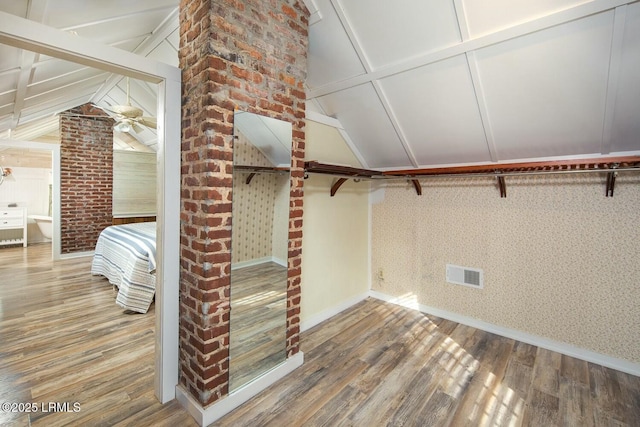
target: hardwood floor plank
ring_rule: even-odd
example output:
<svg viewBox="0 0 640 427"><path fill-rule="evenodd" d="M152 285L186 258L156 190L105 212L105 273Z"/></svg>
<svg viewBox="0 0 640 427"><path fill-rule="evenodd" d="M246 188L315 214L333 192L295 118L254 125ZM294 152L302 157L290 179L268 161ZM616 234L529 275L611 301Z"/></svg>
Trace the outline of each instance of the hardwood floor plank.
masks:
<svg viewBox="0 0 640 427"><path fill-rule="evenodd" d="M560 373L562 377L575 382L585 385L589 385L589 378L587 362L578 359L570 356L562 355L561 360L561 364Z"/></svg>
<svg viewBox="0 0 640 427"><path fill-rule="evenodd" d="M306 424L312 426L331 426L348 425L346 418L361 402L365 400L367 395L363 393L355 387L348 385L335 395L316 411L314 415L307 420Z"/></svg>
<svg viewBox="0 0 640 427"><path fill-rule="evenodd" d="M619 418L628 423L638 423L640 426L640 378L629 375L618 371L613 372L617 376L621 391L622 391L621 395L616 398L621 403L620 407L620 411L623 415Z"/></svg>
<svg viewBox="0 0 640 427"><path fill-rule="evenodd" d="M375 311L377 307L367 304L366 301L362 301L357 304L344 311L340 314L342 322L338 323L326 321L316 326L308 331L306 339L301 342L301 349L307 354L309 350L315 348L324 342L329 340L340 333L343 329L351 329L352 325L356 323L362 318L368 316ZM382 316L378 312L377 316Z"/></svg>
<svg viewBox="0 0 640 427"><path fill-rule="evenodd" d="M596 401L600 417L605 417L614 418L619 417L622 422L624 420L619 416L625 409L623 403L623 390L620 384L616 371L602 366L588 363L590 391L591 395Z"/></svg>
<svg viewBox="0 0 640 427"><path fill-rule="evenodd" d="M533 375L533 382L532 387L540 391L554 396L559 397L561 359L562 355L543 348L538 348L535 361Z"/></svg>
<svg viewBox="0 0 640 427"><path fill-rule="evenodd" d="M492 336L487 345L484 352L479 358L479 366L472 379L466 392L461 398L461 402L452 420L452 425L468 426L485 425L493 425L491 421L500 409L499 398L502 389L501 380L504 376L514 344L512 340L496 336Z"/></svg>
<svg viewBox="0 0 640 427"><path fill-rule="evenodd" d="M428 400L424 406L422 406L420 412L416 415L416 419L419 420L419 425L430 425L437 426L450 425L450 421L453 416L455 409L459 402L451 396L438 388Z"/></svg>
<svg viewBox="0 0 640 427"><path fill-rule="evenodd" d="M572 422L585 427L596 426L595 417L595 413L588 386L562 377L560 388L560 420L562 425L570 425Z"/></svg>
<svg viewBox="0 0 640 427"><path fill-rule="evenodd" d="M559 398L555 396L545 393L532 387L524 412L522 425L534 427L537 426L561 426L559 418Z"/></svg>
<svg viewBox="0 0 640 427"><path fill-rule="evenodd" d="M366 369L367 364L356 358L345 361L344 368L339 372L327 368L327 374L311 388L304 387L304 393L300 397L306 401L307 405L298 405L274 416L271 421L275 425L304 425L308 419L314 416L316 412L331 400L331 398L339 393Z"/></svg>

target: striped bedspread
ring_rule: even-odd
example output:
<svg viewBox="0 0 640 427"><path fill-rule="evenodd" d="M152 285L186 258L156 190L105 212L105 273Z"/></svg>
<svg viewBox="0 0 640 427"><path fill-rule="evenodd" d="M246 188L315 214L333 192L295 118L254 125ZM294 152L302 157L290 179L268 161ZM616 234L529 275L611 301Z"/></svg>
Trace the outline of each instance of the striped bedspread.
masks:
<svg viewBox="0 0 640 427"><path fill-rule="evenodd" d="M143 313L147 312L155 294L156 244L156 222L146 222L113 226L108 227L101 232L96 245L91 270L91 274L105 276L110 283L118 287L116 303L123 308L137 312Z"/></svg>

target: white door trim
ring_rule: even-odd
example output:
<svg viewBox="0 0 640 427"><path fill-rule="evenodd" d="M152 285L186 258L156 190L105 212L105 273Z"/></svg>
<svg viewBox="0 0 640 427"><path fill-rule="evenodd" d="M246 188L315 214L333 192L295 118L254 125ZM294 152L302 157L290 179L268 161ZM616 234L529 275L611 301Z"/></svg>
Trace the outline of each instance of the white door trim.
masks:
<svg viewBox="0 0 640 427"><path fill-rule="evenodd" d="M158 84L158 223L158 262L156 292L156 307L155 390L157 398L163 403L175 398L175 388L178 383L179 256L180 168L180 147L181 73L179 68L112 47L104 45L28 20L0 11L0 43L70 61L130 77Z"/></svg>

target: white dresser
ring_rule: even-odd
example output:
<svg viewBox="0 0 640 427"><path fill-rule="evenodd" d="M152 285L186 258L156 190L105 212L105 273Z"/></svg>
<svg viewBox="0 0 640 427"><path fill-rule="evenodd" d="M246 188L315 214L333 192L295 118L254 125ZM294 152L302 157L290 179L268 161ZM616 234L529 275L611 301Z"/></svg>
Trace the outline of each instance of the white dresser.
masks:
<svg viewBox="0 0 640 427"><path fill-rule="evenodd" d="M22 207L0 207L0 230L21 229L22 231L22 238L6 239L0 241L0 246L21 244L25 247L27 247L27 217L26 208Z"/></svg>

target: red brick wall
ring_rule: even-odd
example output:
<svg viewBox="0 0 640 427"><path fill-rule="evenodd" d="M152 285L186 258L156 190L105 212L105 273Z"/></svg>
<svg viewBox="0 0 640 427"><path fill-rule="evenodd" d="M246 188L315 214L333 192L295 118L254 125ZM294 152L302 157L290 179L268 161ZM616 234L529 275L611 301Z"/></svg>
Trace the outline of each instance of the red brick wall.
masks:
<svg viewBox="0 0 640 427"><path fill-rule="evenodd" d="M94 250L99 233L112 222L113 154L113 129L114 121L101 110L90 104L85 105L60 113L61 153L61 253L70 253Z"/></svg>
<svg viewBox="0 0 640 427"><path fill-rule="evenodd" d="M287 339L287 355L298 353L303 194L305 91L308 13L301 0L181 0L180 19L180 66L183 71L182 112L181 274L180 287L180 382L204 407L228 394L229 314L231 229L233 116L235 108L291 122L293 127L292 168L289 237Z"/></svg>

